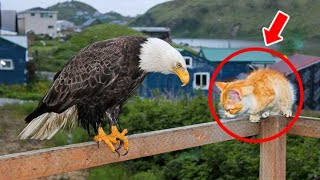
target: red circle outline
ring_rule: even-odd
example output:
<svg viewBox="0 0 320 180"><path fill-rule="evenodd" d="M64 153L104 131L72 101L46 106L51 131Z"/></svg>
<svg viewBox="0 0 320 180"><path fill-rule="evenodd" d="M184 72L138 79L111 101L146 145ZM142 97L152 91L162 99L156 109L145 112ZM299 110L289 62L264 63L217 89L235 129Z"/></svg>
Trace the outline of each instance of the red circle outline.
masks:
<svg viewBox="0 0 320 180"><path fill-rule="evenodd" d="M211 77L210 82L208 96L208 102L210 109L211 113L213 117L221 128L228 134L234 138L239 140L242 141L250 143L261 143L271 141L277 138L278 138L290 130L299 117L300 114L302 109L304 96L304 91L302 81L300 76L298 72L292 63L284 56L278 52L274 50L269 49L260 47L248 47L250 48L245 48L237 51L231 54L222 61L217 67ZM272 54L273 55L278 57L284 61L291 69L294 73L297 79L299 87L299 91L300 95L298 108L297 111L295 115L288 125L282 130L278 133L272 136L266 138L258 139L250 139L239 136L231 131L223 125L215 111L214 106L212 100L212 92L213 86L215 79L219 72L226 63L234 57L238 55L246 52L250 52L251 51L260 51Z"/></svg>

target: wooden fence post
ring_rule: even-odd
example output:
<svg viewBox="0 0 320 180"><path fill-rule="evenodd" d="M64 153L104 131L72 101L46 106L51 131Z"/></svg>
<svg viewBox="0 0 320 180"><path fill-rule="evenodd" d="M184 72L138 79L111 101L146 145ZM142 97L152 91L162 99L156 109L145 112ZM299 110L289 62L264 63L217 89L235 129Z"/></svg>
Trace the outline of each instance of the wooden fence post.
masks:
<svg viewBox="0 0 320 180"><path fill-rule="evenodd" d="M286 180L286 133L279 138L275 139L275 140L260 144L260 180ZM261 138L269 137L279 132L287 126L287 122L285 118L270 117L270 118L261 121L261 125L260 130Z"/></svg>

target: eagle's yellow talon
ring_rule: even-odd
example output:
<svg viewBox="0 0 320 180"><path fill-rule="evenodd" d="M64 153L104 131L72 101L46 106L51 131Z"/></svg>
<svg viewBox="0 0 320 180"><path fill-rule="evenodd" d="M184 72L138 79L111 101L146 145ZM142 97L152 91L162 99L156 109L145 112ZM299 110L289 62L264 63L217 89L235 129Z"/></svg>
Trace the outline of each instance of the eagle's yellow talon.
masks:
<svg viewBox="0 0 320 180"><path fill-rule="evenodd" d="M99 143L102 141L103 141L108 145L112 152L116 152L114 151L116 150L113 144L119 144L120 142L120 141L116 139L121 139L123 142L124 149L127 150L129 149L129 142L127 138L124 136L129 132L127 131L129 130L125 129L120 133L117 128L116 126L112 126L111 129L111 134L109 135L108 136L100 126L98 130L98 136L97 134L94 138L94 142L95 141Z"/></svg>

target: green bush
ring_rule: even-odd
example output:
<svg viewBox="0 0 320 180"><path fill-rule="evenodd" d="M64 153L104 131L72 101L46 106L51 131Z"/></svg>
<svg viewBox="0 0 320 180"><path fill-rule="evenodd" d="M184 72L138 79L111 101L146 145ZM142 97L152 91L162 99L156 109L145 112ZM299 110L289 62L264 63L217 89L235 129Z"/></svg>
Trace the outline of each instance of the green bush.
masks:
<svg viewBox="0 0 320 180"><path fill-rule="evenodd" d="M89 171L89 175L88 180L98 180L102 179L107 180L117 180L128 179L128 177L127 173L123 171L123 170L120 166L116 165L107 165L105 166L99 167L90 169Z"/></svg>

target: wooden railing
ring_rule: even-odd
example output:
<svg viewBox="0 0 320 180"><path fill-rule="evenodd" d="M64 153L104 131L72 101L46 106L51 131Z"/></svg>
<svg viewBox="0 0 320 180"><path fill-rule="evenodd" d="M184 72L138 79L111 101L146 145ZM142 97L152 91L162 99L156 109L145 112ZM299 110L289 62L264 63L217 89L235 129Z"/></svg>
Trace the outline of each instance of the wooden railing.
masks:
<svg viewBox="0 0 320 180"><path fill-rule="evenodd" d="M215 122L163 130L133 135L128 137L131 145L129 154L123 157L118 157L116 153L112 153L105 145L101 145L99 149L96 143L90 142L64 146L0 156L0 179L28 179L47 176L60 173L77 170L118 162L174 151L215 143L231 140L234 139L223 132ZM286 167L286 136L284 135L277 139L260 145L260 179L285 179ZM288 123L287 119L280 117L271 117L258 124L249 122L247 118L223 121L224 125L233 132L243 137L259 135L262 137L268 137L282 130ZM320 138L320 119L304 117L300 117L289 133L297 135Z"/></svg>

